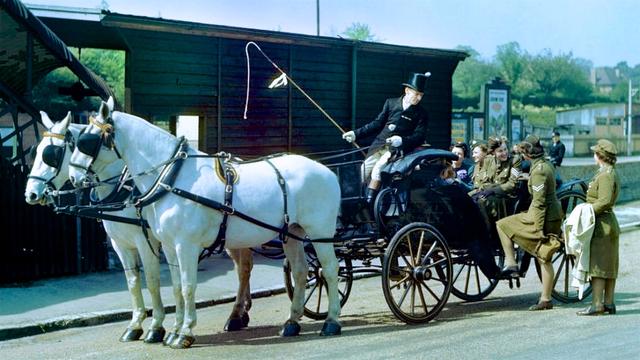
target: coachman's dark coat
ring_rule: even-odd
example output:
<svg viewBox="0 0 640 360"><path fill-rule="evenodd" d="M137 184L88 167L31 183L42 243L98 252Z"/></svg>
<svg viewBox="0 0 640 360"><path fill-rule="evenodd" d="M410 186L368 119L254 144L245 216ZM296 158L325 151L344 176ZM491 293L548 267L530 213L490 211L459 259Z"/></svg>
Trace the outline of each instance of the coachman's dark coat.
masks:
<svg viewBox="0 0 640 360"><path fill-rule="evenodd" d="M425 141L428 121L428 115L426 111L418 105L411 105L404 111L402 107L402 97L387 99L380 114L371 122L354 131L357 138L367 137L379 132L371 145L367 156L369 156L384 146L387 138L396 135L402 137L402 150L407 153L413 150Z"/></svg>

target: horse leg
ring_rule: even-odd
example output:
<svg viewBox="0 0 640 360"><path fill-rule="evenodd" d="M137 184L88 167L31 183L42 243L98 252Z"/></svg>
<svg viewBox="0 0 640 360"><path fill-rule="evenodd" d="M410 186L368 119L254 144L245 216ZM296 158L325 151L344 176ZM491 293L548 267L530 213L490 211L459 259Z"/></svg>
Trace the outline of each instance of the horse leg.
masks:
<svg viewBox="0 0 640 360"><path fill-rule="evenodd" d="M195 293L197 286L197 272L198 258L202 248L187 241L189 240L183 240L177 243L176 251L180 268L181 291L184 302L184 319L179 333L176 339L170 344L171 348L178 349L188 348L196 341L192 331L197 323L197 319L195 303Z"/></svg>
<svg viewBox="0 0 640 360"><path fill-rule="evenodd" d="M300 331L300 326L298 322L302 317L304 309L305 291L308 272L308 266L305 256L303 244L299 241L288 237L287 240L282 246L289 264L294 282L294 288L289 317L283 326L280 334L285 337L298 335ZM298 233L295 228L291 227L289 231L298 236L304 235Z"/></svg>
<svg viewBox="0 0 640 360"><path fill-rule="evenodd" d="M160 291L160 277L159 248L159 243L156 241L149 241L148 243L146 238L142 237L141 241L137 241L138 249L143 265L147 287L151 297L153 310L152 313L152 320L148 331L144 341L146 343L157 343L162 342L166 332L163 326L163 322L165 317L165 310L162 301Z"/></svg>
<svg viewBox="0 0 640 360"><path fill-rule="evenodd" d="M138 266L137 255L137 251L121 247L117 241L112 238L111 243L119 258L123 266L132 303L132 319L127 328L120 338L120 341L125 342L134 341L139 339L143 333L142 324L146 316L146 310L141 290L140 276Z"/></svg>
<svg viewBox="0 0 640 360"><path fill-rule="evenodd" d="M250 276L253 265L253 255L250 249L227 249L227 252L234 262L239 281L239 285L235 303L232 311L224 327L224 331L237 331L248 326L249 320L248 312L251 306L250 280Z"/></svg>
<svg viewBox="0 0 640 360"><path fill-rule="evenodd" d="M177 338L179 330L182 326L184 318L184 300L181 291L181 279L179 266L175 248L172 246L163 246L163 253L164 251L168 263L172 281L172 286L175 304L175 320L172 328L162 343L165 345L170 345Z"/></svg>
<svg viewBox="0 0 640 360"><path fill-rule="evenodd" d="M326 336L341 334L341 325L338 319L341 311L340 300L338 292L338 278L339 264L335 254L333 244L329 243L313 243L319 261L322 267L322 275L327 285L329 305L328 306L328 314L320 334Z"/></svg>

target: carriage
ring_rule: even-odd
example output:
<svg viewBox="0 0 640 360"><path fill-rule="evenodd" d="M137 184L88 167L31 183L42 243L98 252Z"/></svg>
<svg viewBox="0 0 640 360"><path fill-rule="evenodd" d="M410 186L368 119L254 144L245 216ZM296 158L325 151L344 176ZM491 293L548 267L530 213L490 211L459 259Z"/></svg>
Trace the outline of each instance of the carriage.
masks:
<svg viewBox="0 0 640 360"><path fill-rule="evenodd" d="M448 194L437 189L456 185L443 185L438 179L444 163L456 160L458 156L448 151L433 149L420 149L389 164L382 171L383 186L374 203L372 220L360 215L365 202L360 171L363 160L346 161L328 165L339 178L342 194L341 210L335 237L335 250L340 263L340 301L343 306L350 295L354 278L364 275L381 275L381 284L386 302L395 316L406 323L424 323L435 318L445 305L451 293L463 301L480 301L493 291L501 279L484 274L472 252L478 249L459 237L461 233L446 230L461 225L455 221L464 221L464 216L455 216L455 206L462 206L452 198L441 199ZM305 301L305 315L313 319L322 320L326 315L326 291L321 269L311 246L305 246L309 268L307 288L310 290ZM572 255L566 255L563 244L551 260L555 270L553 298L566 303L579 301L578 292L570 287L570 276L576 260ZM585 201L586 183L575 179L557 188L557 196L566 215L570 214L573 208ZM504 199L500 217L526 210L530 200L525 187L520 184L517 194ZM496 264L500 269L504 262L504 255L496 235L488 233L491 240L480 245L489 247ZM524 278L533 257L518 248L519 275ZM287 293L292 296L293 285L286 259L284 269ZM426 190L426 198L421 202L413 199L415 190ZM510 287L520 286L520 278L508 278ZM452 206L437 206L453 199ZM540 274L539 264L534 262L538 278ZM588 288L585 293L587 297L592 289ZM461 235L469 236L469 232Z"/></svg>
<svg viewBox="0 0 640 360"><path fill-rule="evenodd" d="M163 231L179 237L178 251L170 247L176 239L161 240L168 261L180 266L171 266L175 297L184 296L184 302L177 301L177 312L184 316L184 323L178 316L168 342L174 348L188 348L195 339L190 331L195 325L195 309L193 305L195 267L202 244L221 231L200 225L193 228L183 226L185 219L223 224L220 218L228 218L232 236L238 238L238 232L249 231L240 243L232 244L231 250L265 243L264 237L279 233L281 239L289 238L289 244L283 241L267 242L288 255L284 268L286 290L292 300L292 312L281 333L286 336L298 335L300 328L296 321L303 313L314 319L326 319L322 332L326 335L340 334L339 307L345 304L350 294L354 277L364 274L381 274L384 296L394 316L407 323L423 323L435 318L445 305L451 293L467 301L481 300L494 289L499 281L480 272L473 251L455 236L446 237L448 227L419 211L424 206L416 200L415 191L438 189L437 182L443 163L457 158L452 152L434 149L424 149L399 157L383 170L383 187L375 200L372 217L366 217L360 171L362 160L329 163L326 167L299 156L283 155L248 161L239 161L227 155L205 155L189 149L185 142L149 125L146 121L123 113L111 113L110 104L102 104L99 118L73 137L78 138L72 156L65 149L73 144L65 137L63 126L48 146L57 151L47 152L46 144L41 144L47 177L39 180L53 181L57 177L64 162L78 175L87 176L95 165L107 166L122 158L131 172L137 186L144 185L143 195L121 202L104 205L90 216L119 221L104 213L110 210L122 210L133 203L138 209L140 247L149 251L147 228L156 229L167 222L167 214L178 216L181 222L165 225ZM315 237L303 235L259 220L231 204L231 194L222 203L213 199L232 192L234 179L230 171L222 171L220 182L212 170L212 157L221 169L261 167L260 177L243 175L245 194L255 194L257 189L264 189L266 178L272 177L273 187L253 209L271 222L282 221L282 211L288 225L287 203L298 206L291 214L291 222L310 223L301 216L321 217L322 226L316 226ZM554 297L562 301L577 301L577 293L569 290L569 274L575 260L559 251L553 260L556 265ZM240 277L238 296L229 320L238 329L248 326L250 299L248 291L249 266ZM284 177L307 176L307 171L285 169L287 158L291 159L289 166L306 166L309 171L322 173L298 194L315 196L314 201L287 200L285 186L295 196L296 185L287 184ZM584 199L584 190L578 191L580 183L572 183L558 191L566 214ZM207 182L194 182L196 190L204 184L207 193L201 196L185 190L189 183L179 177L198 177L196 169L207 172ZM143 213L141 208L168 199L168 205L160 211ZM490 249L496 263L501 265L503 256L498 246ZM163 339L164 329L157 327L151 337L153 342ZM154 148L145 153L152 160L132 161L146 149L139 146ZM527 270L530 260L525 253L522 257L522 276ZM128 329L124 336L140 336L142 329ZM514 199L513 211L524 207L522 199ZM437 203L438 195L427 193L427 203ZM140 135L150 131L155 133L150 142L139 144L149 137ZM297 285L306 285L308 296L304 296ZM152 326L162 326L162 315ZM213 232L192 235L202 229ZM109 138L117 129L120 136ZM183 267L189 267L192 271L183 273ZM95 210L91 205L80 209ZM128 187L116 183L117 188Z"/></svg>

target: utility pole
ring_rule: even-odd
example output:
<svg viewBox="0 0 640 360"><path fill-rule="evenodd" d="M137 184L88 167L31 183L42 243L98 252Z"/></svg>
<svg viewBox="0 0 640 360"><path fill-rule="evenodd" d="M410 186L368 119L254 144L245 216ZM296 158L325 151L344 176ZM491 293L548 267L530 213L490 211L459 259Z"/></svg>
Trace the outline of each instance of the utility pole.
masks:
<svg viewBox="0 0 640 360"><path fill-rule="evenodd" d="M632 138L632 107L633 103L632 100L633 96L637 93L638 89L633 89L631 79L629 79L628 88L629 89L628 94L628 110L627 133L627 156L632 156L632 149L633 145Z"/></svg>
<svg viewBox="0 0 640 360"><path fill-rule="evenodd" d="M316 18L317 32L317 36L320 36L320 0L316 0Z"/></svg>

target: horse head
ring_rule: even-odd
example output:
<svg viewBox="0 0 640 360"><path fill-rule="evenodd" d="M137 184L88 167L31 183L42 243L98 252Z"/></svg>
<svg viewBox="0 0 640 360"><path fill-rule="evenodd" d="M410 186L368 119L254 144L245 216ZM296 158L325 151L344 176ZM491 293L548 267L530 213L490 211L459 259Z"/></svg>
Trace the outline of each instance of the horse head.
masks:
<svg viewBox="0 0 640 360"><path fill-rule="evenodd" d="M40 111L42 122L47 130L42 135L42 139L35 149L35 153L33 165L29 174L25 190L25 201L30 205L39 204L43 205L53 202L51 198L47 196L47 190L51 188L58 189L62 187L67 180L68 176L68 166L72 150L74 146L74 142L81 130L80 126L75 124L71 124L72 117L70 111L61 122L54 123L45 112Z"/></svg>
<svg viewBox="0 0 640 360"><path fill-rule="evenodd" d="M98 114L94 117L90 117L88 125L79 136L77 142L76 147L71 155L69 165L69 178L72 184L76 187L87 187L91 183L96 172L102 171L109 165L118 159L118 157L115 151L110 151L114 149L112 120L111 119L111 114L113 110L113 99L110 97L108 101L101 104ZM107 148L108 151L100 151Z"/></svg>

